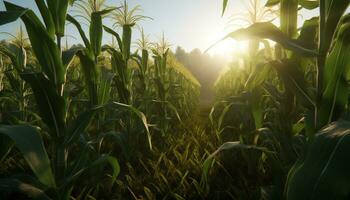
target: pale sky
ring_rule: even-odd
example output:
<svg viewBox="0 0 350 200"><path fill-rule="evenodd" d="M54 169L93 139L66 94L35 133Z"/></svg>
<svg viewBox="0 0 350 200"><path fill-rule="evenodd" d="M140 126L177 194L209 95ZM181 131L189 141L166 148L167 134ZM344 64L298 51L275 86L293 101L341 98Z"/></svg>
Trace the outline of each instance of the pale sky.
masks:
<svg viewBox="0 0 350 200"><path fill-rule="evenodd" d="M185 50L190 51L196 47L203 51L216 41L234 29L227 28L228 18L233 13L241 13L245 11L245 5L248 0L233 0L229 1L228 9L224 17L221 17L222 4L222 0L127 0L131 7L138 4L144 9L142 14L154 19L140 22L140 26L144 28L145 32L149 35L151 40L156 41L160 38L163 32L168 41L173 45L173 49L177 46L182 46ZM238 49L242 46L233 41L227 41L210 51L211 54L222 54L225 49L232 48ZM81 43L81 39L74 27L68 26L66 34L75 36L77 39L68 38L69 43ZM13 3L37 10L35 6L34 0L7 0ZM8 32L15 33L19 26L20 21L0 27L0 32ZM307 19L317 14L317 9L312 11L302 11L303 18ZM107 4L111 6L119 6L122 0L107 0ZM109 42L112 37L105 33L104 38L104 42ZM133 36L135 41L139 36L139 32L136 28ZM0 0L0 10L4 10L3 0ZM112 23L108 20L104 20L108 26ZM1 34L0 39L4 39L5 35Z"/></svg>

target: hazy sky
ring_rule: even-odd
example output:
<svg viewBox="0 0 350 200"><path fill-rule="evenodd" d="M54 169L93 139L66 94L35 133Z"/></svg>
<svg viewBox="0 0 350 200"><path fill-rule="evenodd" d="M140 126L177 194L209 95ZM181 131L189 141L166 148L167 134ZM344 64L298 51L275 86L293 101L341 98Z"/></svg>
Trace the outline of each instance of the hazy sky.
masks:
<svg viewBox="0 0 350 200"><path fill-rule="evenodd" d="M244 6L247 0L230 0L227 14L221 18L222 0L126 0L132 6L138 4L142 6L143 14L154 19L143 21L140 24L152 40L158 40L164 31L165 36L174 47L181 46L187 50L191 50L197 48L204 50L213 43L230 31L227 27L228 17L233 13L242 13L245 8ZM13 3L36 10L34 0L7 0ZM69 43L77 43L82 42L74 27L69 26L67 30L67 35L72 35L78 39L68 38ZM20 22L10 24L0 27L0 32L10 32L14 33L18 29ZM119 0L107 0L107 4L113 6L118 6L123 1ZM312 11L302 12L305 19L317 14L316 10ZM225 47L213 49L212 53L220 53ZM105 33L104 42L108 42L112 37ZM0 0L0 10L4 10L3 0ZM137 28L133 37L135 39L139 37ZM0 35L0 38L4 39L5 35ZM109 19L105 24L110 25ZM232 45L233 43L226 43L226 45Z"/></svg>

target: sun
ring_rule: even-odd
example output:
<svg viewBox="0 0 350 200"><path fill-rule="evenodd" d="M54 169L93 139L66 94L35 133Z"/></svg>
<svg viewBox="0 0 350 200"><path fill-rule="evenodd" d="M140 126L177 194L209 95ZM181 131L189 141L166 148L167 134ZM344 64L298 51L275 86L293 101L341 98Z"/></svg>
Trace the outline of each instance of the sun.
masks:
<svg viewBox="0 0 350 200"><path fill-rule="evenodd" d="M218 55L223 57L227 60L230 61L235 58L235 55L245 53L247 52L249 46L247 41L239 41L229 38L222 40L224 38L232 31L236 30L242 27L244 27L244 23L234 29L232 29L228 30L226 20L224 19L225 20L220 20L215 26L217 27L214 29L208 30L206 33L208 34L206 38L206 39L208 46L206 47L210 49L207 52L211 55Z"/></svg>
<svg viewBox="0 0 350 200"><path fill-rule="evenodd" d="M208 52L211 55L219 55L224 57L229 60L230 60L234 59L235 55L239 54L243 54L247 52L248 48L248 43L245 41L238 41L231 39L227 39L220 42L216 45L209 49Z"/></svg>

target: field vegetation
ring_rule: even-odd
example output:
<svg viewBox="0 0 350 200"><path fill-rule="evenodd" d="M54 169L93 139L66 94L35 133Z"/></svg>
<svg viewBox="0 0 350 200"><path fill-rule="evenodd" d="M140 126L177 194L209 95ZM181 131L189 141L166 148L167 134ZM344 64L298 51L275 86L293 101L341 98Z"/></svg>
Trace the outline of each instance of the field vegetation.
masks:
<svg viewBox="0 0 350 200"><path fill-rule="evenodd" d="M12 38L0 43L0 199L33 199L74 200L109 199L277 199L299 200L305 199L350 199L350 163L348 157L350 153L349 91L350 73L350 15L346 11L350 4L349 0L270 0L266 1L250 0L246 13L232 16L230 23L244 20L245 26L230 33L219 41L230 39L245 41L249 44L247 52L237 55L225 70L219 73L219 69L206 74L197 66L222 64L218 61L200 52L187 53L179 47L175 53L163 34L159 41L153 42L139 25L141 21L151 19L143 15L140 6L130 7L126 1L116 5L108 5L105 0L35 0L39 13L4 0L6 11L0 11L0 26L20 19L23 25L16 34L7 33ZM73 25L83 44L64 45L67 24ZM319 10L319 16L303 20L302 26L298 26L300 10ZM222 14L228 14L226 8L234 1L224 0ZM104 45L102 37L113 37L112 42ZM214 97L204 92L213 85ZM139 39L132 41L135 31L141 31ZM114 24L109 26L104 23L108 17ZM221 74L215 82L211 74Z"/></svg>

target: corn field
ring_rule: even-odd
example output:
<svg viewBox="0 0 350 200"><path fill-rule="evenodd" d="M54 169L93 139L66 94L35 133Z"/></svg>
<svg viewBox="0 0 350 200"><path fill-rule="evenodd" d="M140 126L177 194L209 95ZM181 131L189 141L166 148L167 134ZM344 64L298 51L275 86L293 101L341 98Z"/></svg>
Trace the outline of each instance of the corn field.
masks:
<svg viewBox="0 0 350 200"><path fill-rule="evenodd" d="M106 0L34 0L38 12L4 0L5 10L0 11L0 27L20 19L22 25L17 34L8 33L11 37L0 42L0 199L82 200L103 199L133 199L137 200L170 199L254 199L321 200L350 198L350 126L350 25L349 0L249 0L247 9L240 14L245 17L244 27L231 32L217 43L227 40L245 41L248 45L247 52L240 54L217 79L214 85L215 99L209 106L201 104L200 93L202 85L197 78L176 56L164 35L156 42L150 40L147 34L140 26L141 21L153 21L150 17L143 15L141 6L131 7L126 0L110 5ZM82 44L64 44L68 25L74 27L74 34L81 39ZM222 15L228 15L228 7L236 1L222 0L216 3L222 7ZM318 10L318 15L301 21L299 16L302 11ZM140 38L133 41L133 35L139 31ZM234 16L230 22L234 23L241 19ZM104 42L105 37L113 39L109 44ZM112 20L112 25L105 23L106 19ZM208 44L208 48L215 48L216 44Z"/></svg>

